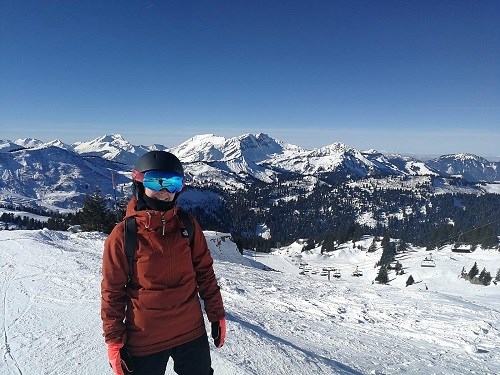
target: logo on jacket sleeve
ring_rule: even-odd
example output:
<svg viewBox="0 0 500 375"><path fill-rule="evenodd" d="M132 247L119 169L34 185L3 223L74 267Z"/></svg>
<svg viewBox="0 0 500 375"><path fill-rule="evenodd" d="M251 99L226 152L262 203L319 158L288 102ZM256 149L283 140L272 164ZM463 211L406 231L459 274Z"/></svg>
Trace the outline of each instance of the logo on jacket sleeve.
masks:
<svg viewBox="0 0 500 375"><path fill-rule="evenodd" d="M187 229L183 228L181 230L181 237L183 238L187 238L189 237L189 233L188 233Z"/></svg>

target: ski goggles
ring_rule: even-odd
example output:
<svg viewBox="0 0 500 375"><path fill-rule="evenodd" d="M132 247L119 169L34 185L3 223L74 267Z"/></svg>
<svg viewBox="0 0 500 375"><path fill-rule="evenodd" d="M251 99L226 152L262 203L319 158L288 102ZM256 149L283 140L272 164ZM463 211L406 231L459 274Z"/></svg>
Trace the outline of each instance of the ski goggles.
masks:
<svg viewBox="0 0 500 375"><path fill-rule="evenodd" d="M136 171L133 172L133 176L134 180L138 181L143 183L144 187L150 189L154 191L159 191L163 189L167 189L171 193L177 193L181 192L184 185L184 179L180 174L166 171L158 170L153 170L142 173Z"/></svg>

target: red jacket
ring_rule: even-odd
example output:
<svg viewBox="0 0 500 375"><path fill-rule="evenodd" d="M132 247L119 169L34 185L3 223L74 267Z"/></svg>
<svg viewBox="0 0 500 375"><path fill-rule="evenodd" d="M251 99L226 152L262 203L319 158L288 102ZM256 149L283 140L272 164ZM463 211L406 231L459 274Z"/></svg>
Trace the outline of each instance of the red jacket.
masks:
<svg viewBox="0 0 500 375"><path fill-rule="evenodd" d="M225 316L221 294L213 269L213 260L208 249L205 237L197 221L191 217L195 229L193 249L189 244L189 238L181 237L181 230L184 226L176 214L177 208L164 212L148 210L135 211L136 202L135 198L128 204L126 217L135 217L137 225L137 245L131 286L126 288L129 269L124 247L124 222L118 223L105 242L104 247L101 290L101 315L106 343L124 343L131 354L137 356L152 354L190 341L206 333L199 297L203 298L206 313L210 322L218 321Z"/></svg>

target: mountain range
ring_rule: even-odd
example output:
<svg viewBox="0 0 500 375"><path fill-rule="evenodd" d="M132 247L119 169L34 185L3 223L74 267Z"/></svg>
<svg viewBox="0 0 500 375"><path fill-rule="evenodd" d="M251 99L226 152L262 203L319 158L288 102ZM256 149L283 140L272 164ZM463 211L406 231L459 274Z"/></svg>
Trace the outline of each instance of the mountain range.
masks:
<svg viewBox="0 0 500 375"><path fill-rule="evenodd" d="M57 140L46 143L32 138L20 139L13 142L8 140L0 140L0 152L10 154L12 159L38 157L45 153L50 154L50 147L61 149L79 155L84 158L97 157L127 166L133 166L140 156L150 150L167 150L173 152L185 163L188 174L201 183L208 179L228 179L223 185L229 184L236 185L247 177L255 178L264 182L272 182L283 176L297 175L306 176L320 176L333 173L343 177L357 179L376 176L403 175L452 176L462 178L470 182L494 182L500 180L500 163L489 161L482 157L471 154L451 154L425 161L412 157L392 154L388 155L372 150L360 151L341 143L337 143L316 149L309 150L274 139L265 134L246 134L238 137L226 138L209 134L196 136L170 149L160 144L148 145L133 145L118 134L101 136L91 141L67 144ZM2 173L6 170L13 171L2 163ZM60 154L54 154L54 163ZM4 155L3 159L10 159Z"/></svg>
<svg viewBox="0 0 500 375"><path fill-rule="evenodd" d="M500 228L500 188L497 163L469 154L446 155L426 161L413 157L382 153L374 150L360 151L340 143L310 150L276 140L265 134L250 134L229 138L212 135L198 135L170 149L162 145L134 145L117 134L69 145L57 140L47 143L30 138L13 141L0 141L0 212L11 214L9 210L40 213L42 222L54 212L75 212L81 208L86 197L98 192L115 208L122 206L131 196L131 171L138 158L149 150L168 150L179 156L184 165L187 184L178 202L198 218L203 228L232 233L249 247L266 251L271 247L305 238L334 246L332 239L345 241L362 233L379 236L391 231L394 237L403 238L423 246L435 246L455 239L484 242L490 247Z"/></svg>
<svg viewBox="0 0 500 375"><path fill-rule="evenodd" d="M360 151L341 143L336 143L320 148L309 150L282 142L261 133L229 138L209 134L196 136L175 147L168 148L160 144L148 145L133 145L118 134L103 136L90 141L67 144L57 140L46 143L32 138L19 139L15 141L0 140L0 193L4 200L9 196L10 200L33 201L45 206L74 209L81 205L82 197L97 188L106 195L116 195L116 189L127 189L130 170L141 155L150 150L167 150L177 155L184 163L190 185L194 187L212 187L234 190L244 189L252 180L267 183L290 179L300 179L314 185L319 181L336 182L393 176L434 176L451 177L473 183L482 181L492 183L500 180L499 162L491 162L482 157L470 154L445 155L426 161L406 156L380 153L374 150Z"/></svg>

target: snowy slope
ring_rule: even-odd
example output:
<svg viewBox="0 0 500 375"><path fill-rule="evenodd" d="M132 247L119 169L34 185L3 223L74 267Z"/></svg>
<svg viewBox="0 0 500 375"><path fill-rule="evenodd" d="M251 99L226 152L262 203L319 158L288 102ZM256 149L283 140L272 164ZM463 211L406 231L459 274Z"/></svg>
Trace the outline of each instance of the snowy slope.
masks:
<svg viewBox="0 0 500 375"><path fill-rule="evenodd" d="M8 151L19 149L23 147L9 140L0 140L0 152L10 152Z"/></svg>
<svg viewBox="0 0 500 375"><path fill-rule="evenodd" d="M494 374L500 372L500 286L478 286L456 278L463 265L470 267L474 261L494 272L500 265L499 252L478 251L456 257L447 250L434 254L438 268L425 270L418 266L425 253L421 251L409 253L410 258L402 261L408 273L424 281L407 288L403 286L405 278L386 286L371 283L376 270L372 266L380 256L380 251L370 254L347 245L339 251L324 257L316 251L300 253L301 246L296 244L267 255L250 253L241 257L226 233L205 232L215 261L214 266L220 283L227 312L228 332L226 344L220 351L212 348L213 366L218 375L248 374L394 374L403 372L409 374ZM100 268L104 235L96 233L70 233L41 230L37 231L0 231L0 288L1 294L0 333L0 374L45 374L56 375L77 374L96 375L111 374L101 333L100 308ZM335 265L341 268L343 277L330 281L320 275L300 276L298 267L302 261L316 267ZM364 271L364 277L356 278L349 275L356 265ZM371 238L365 238L361 245L368 246ZM278 271L264 271L264 264Z"/></svg>
<svg viewBox="0 0 500 375"><path fill-rule="evenodd" d="M0 153L0 199L10 200L18 197L27 201L31 199L46 207L55 206L75 209L81 207L83 197L87 194L92 194L97 187L103 195L112 195L111 175L113 170L117 184L126 182L130 180L125 176L116 172L123 170L124 166L98 157L85 156L57 147L43 145L37 148L31 148L5 153Z"/></svg>

